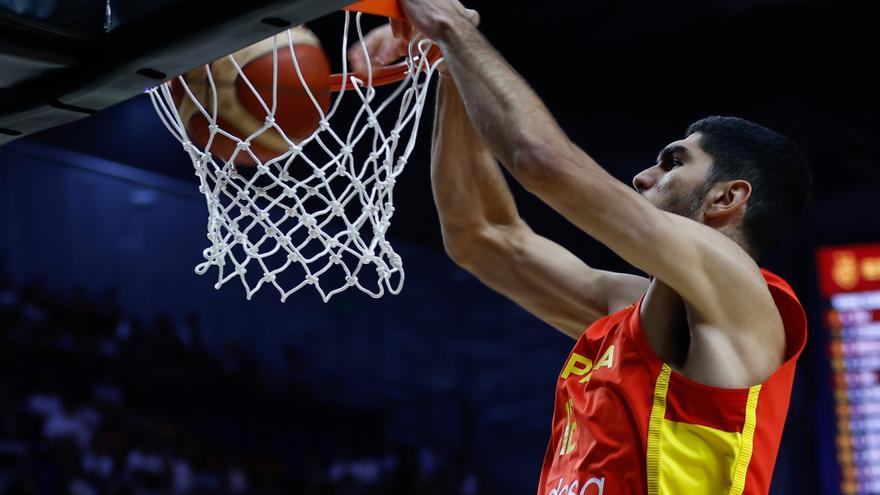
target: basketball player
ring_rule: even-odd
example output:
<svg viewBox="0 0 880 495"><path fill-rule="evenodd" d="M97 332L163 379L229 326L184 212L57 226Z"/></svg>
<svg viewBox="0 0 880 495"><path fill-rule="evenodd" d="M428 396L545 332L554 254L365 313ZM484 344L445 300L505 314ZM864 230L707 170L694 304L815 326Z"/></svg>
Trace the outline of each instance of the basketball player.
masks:
<svg viewBox="0 0 880 495"><path fill-rule="evenodd" d="M684 138L666 145L654 164L634 177L632 188L616 180L566 137L540 99L477 30L477 16L455 0L401 0L413 27L440 45L447 65L439 88L431 167L434 194L448 254L461 266L550 325L577 340L557 380L552 432L540 478L538 495L711 494L767 494L789 402L796 361L806 342L806 318L789 284L755 264L759 256L773 248L795 224L805 205L810 184L810 172L798 148L785 137L751 122L731 117L709 117L691 125ZM607 272L589 267L563 247L535 233L518 214L496 159L528 190L649 277ZM371 34L368 42L373 61L386 62L403 52L387 26ZM352 63L364 65L363 56L351 51Z"/></svg>

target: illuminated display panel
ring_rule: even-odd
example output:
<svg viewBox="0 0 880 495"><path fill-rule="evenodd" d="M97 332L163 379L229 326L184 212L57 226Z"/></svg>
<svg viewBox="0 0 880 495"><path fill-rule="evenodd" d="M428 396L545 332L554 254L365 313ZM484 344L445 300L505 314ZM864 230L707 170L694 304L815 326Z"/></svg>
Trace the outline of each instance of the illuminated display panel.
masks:
<svg viewBox="0 0 880 495"><path fill-rule="evenodd" d="M834 405L837 424L836 432L837 458L841 468L841 492L845 494L880 494L880 244L821 248L818 252L818 264L821 293L827 302L825 323L830 333L829 348L834 390Z"/></svg>

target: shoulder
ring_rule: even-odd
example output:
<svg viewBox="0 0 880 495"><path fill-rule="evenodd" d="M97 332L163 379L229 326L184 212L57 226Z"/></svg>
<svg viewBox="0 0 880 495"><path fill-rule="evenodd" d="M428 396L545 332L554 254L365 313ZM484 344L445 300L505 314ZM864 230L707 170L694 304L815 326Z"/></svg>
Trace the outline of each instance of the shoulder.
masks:
<svg viewBox="0 0 880 495"><path fill-rule="evenodd" d="M786 361L799 356L806 344L807 332L807 320L805 312L796 294L788 282L781 277L765 269L760 270L765 279L769 290L783 323L786 343Z"/></svg>

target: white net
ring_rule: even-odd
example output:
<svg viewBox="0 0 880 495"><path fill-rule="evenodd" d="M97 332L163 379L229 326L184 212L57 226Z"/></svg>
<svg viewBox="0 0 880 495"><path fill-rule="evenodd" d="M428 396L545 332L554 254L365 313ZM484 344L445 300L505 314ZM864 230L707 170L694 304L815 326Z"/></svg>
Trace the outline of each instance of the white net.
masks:
<svg viewBox="0 0 880 495"><path fill-rule="evenodd" d="M382 98L373 86L373 66L369 66L365 78L359 79L349 72L346 54L353 16L357 42L366 51L360 13L345 12L342 48L342 86L331 105L322 105L308 86L295 49L296 33L292 30L274 38L272 42L272 97L258 91L247 77L239 60L231 54L222 62L234 66L234 73L256 97L265 113L263 122L246 135L224 128L222 95L224 83L217 75L217 62L203 66L207 84L199 87L183 76L148 91L164 124L181 143L192 160L208 210L207 237L210 245L202 252L205 260L194 269L200 275L217 268L216 289L237 278L244 287L248 300L263 287L273 286L284 302L293 292L312 285L324 301L352 286L378 299L386 292L399 294L404 282L403 262L386 238L394 211L394 185L414 148L430 81L440 61L429 58L430 41L424 40L410 43L406 77ZM289 135L278 122L278 80L295 73L320 117L315 131L301 140ZM207 140L202 146L187 131L186 106L207 121ZM261 135L283 140L284 151L270 158L254 150ZM225 155L214 148L223 140L234 142L234 151ZM278 56L289 50L290 60ZM236 165L247 159L249 167Z"/></svg>

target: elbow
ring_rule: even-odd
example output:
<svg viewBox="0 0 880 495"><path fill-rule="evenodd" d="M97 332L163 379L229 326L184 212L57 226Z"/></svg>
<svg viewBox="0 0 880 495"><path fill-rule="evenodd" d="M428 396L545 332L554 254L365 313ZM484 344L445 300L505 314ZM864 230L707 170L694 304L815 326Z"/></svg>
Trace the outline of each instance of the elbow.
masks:
<svg viewBox="0 0 880 495"><path fill-rule="evenodd" d="M474 234L466 231L443 228L442 232L444 249L449 258L455 263L463 268L467 268L472 261L474 256Z"/></svg>
<svg viewBox="0 0 880 495"><path fill-rule="evenodd" d="M447 230L443 230L444 244L447 255L458 265L471 273L478 274L486 270L486 266L494 266L500 264L506 265L510 262L524 258L527 241L533 233L525 223L520 220L513 224L503 227L487 225L453 236Z"/></svg>
<svg viewBox="0 0 880 495"><path fill-rule="evenodd" d="M444 249L448 257L457 265L464 267L466 266L468 257L465 245L461 243L448 241L444 235Z"/></svg>
<svg viewBox="0 0 880 495"><path fill-rule="evenodd" d="M465 230L455 231L444 228L443 233L444 248L448 256L459 266L472 273L485 261L487 257L498 253L501 241L507 237L502 234L498 227L484 225Z"/></svg>
<svg viewBox="0 0 880 495"><path fill-rule="evenodd" d="M511 172L522 186L530 192L535 193L552 187L562 176L563 167L567 160L563 153L569 146L552 141L530 138L523 141L515 150L512 157Z"/></svg>

